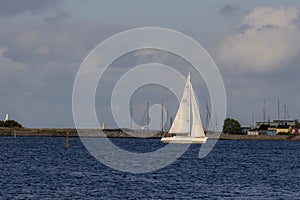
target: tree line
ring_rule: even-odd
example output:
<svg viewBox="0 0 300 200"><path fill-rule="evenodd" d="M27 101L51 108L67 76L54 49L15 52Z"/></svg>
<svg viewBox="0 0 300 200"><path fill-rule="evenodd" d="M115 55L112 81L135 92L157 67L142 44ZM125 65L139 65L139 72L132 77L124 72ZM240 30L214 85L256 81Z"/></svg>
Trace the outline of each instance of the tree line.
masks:
<svg viewBox="0 0 300 200"><path fill-rule="evenodd" d="M223 131L223 133L232 134L240 134L242 133L241 128L241 127L240 123L236 120L231 118L228 118L224 120ZM296 122L295 128L300 128L300 123L296 118L295 122Z"/></svg>
<svg viewBox="0 0 300 200"><path fill-rule="evenodd" d="M241 127L240 123L236 120L231 118L228 118L224 120L223 131L223 133L232 134L241 134Z"/></svg>
<svg viewBox="0 0 300 200"><path fill-rule="evenodd" d="M0 119L0 127L13 128L22 128L22 125L18 122L14 120L1 121Z"/></svg>

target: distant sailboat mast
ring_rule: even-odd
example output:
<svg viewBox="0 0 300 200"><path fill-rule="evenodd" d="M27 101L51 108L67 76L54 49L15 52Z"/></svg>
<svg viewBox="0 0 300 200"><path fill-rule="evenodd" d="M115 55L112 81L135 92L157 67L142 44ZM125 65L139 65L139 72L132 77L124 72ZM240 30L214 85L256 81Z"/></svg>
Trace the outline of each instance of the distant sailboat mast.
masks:
<svg viewBox="0 0 300 200"><path fill-rule="evenodd" d="M147 102L143 117L142 122L142 130L148 130L150 121L149 114L150 104L151 103Z"/></svg>
<svg viewBox="0 0 300 200"><path fill-rule="evenodd" d="M133 121L133 114L132 105L132 101L130 101L130 128L132 131L133 125L132 127Z"/></svg>
<svg viewBox="0 0 300 200"><path fill-rule="evenodd" d="M161 106L162 107L161 114L161 133L165 132L164 131L164 113L163 115L164 110L162 109L164 109L163 100Z"/></svg>

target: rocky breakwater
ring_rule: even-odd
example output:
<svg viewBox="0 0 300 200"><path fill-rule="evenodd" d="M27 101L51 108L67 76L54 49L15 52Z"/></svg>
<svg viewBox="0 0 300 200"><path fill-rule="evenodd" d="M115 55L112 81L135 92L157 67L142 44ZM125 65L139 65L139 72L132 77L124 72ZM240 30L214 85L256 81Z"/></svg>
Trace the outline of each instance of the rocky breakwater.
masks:
<svg viewBox="0 0 300 200"><path fill-rule="evenodd" d="M19 129L7 128L0 128L0 136L21 136L26 137L24 136L41 137L66 137L67 135L70 137L98 137L121 138L135 138L133 137L142 138L161 138L162 134L158 132L150 131L134 131L127 129L106 129L102 131L100 131L96 129L78 129L80 130L72 129L35 129L23 128Z"/></svg>
<svg viewBox="0 0 300 200"><path fill-rule="evenodd" d="M161 132L149 131L141 131L126 129L106 129L102 131L95 129L78 129L80 130L72 129L45 129L19 128L17 129L0 127L0 137L3 136L10 137L8 136L25 137L66 137L67 134L70 137L86 137L98 137L121 138L161 138L162 136ZM285 140L300 141L300 136L296 135L242 135L220 134L209 133L206 135L209 139L230 140Z"/></svg>

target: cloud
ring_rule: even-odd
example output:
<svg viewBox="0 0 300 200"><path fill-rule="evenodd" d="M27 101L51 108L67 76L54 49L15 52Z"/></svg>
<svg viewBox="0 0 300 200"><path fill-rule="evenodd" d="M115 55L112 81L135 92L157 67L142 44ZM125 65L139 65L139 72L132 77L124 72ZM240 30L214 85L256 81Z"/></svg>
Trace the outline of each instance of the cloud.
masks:
<svg viewBox="0 0 300 200"><path fill-rule="evenodd" d="M0 72L2 72L1 74L3 75L4 70L5 71L7 70L24 69L24 64L23 64L16 62L13 61L4 57L3 56L8 49L9 48L4 47L0 47Z"/></svg>
<svg viewBox="0 0 300 200"><path fill-rule="evenodd" d="M13 74L14 74L19 71L23 71L25 69L25 65L22 63L16 62L10 59L4 57L5 52L9 49L5 47L0 47L0 77L1 81L0 83L5 82L8 80L10 80L10 75ZM3 88L3 83L0 87L1 91Z"/></svg>
<svg viewBox="0 0 300 200"><path fill-rule="evenodd" d="M63 10L57 9L56 12L55 16L48 16L44 18L44 21L50 23L54 23L63 19L69 18L70 16L70 14Z"/></svg>
<svg viewBox="0 0 300 200"><path fill-rule="evenodd" d="M299 11L295 8L280 8L260 7L255 9L247 15L237 27L234 33L226 37L219 43L214 51L214 57L220 66L240 73L249 72L268 72L272 70L281 69L287 65L292 60L298 56L300 52L300 31L295 22L299 19Z"/></svg>
<svg viewBox="0 0 300 200"><path fill-rule="evenodd" d="M45 55L50 53L51 52L49 48L48 47L40 46L42 47L37 47L35 52L38 54Z"/></svg>
<svg viewBox="0 0 300 200"><path fill-rule="evenodd" d="M144 49L142 50L138 50L134 52L134 56L137 58L140 63L147 62L151 62L163 63L167 60L170 59L170 55L166 52L161 50L151 49Z"/></svg>
<svg viewBox="0 0 300 200"><path fill-rule="evenodd" d="M33 12L35 12L47 9L55 8L61 1L57 0L11 0L7 1L3 0L1 1L0 2L0 17L16 15L16 14L23 13L28 11Z"/></svg>
<svg viewBox="0 0 300 200"><path fill-rule="evenodd" d="M223 14L231 14L237 11L239 11L237 10L241 7L240 6L239 4L228 4L226 5L222 7L221 6L220 12Z"/></svg>
<svg viewBox="0 0 300 200"><path fill-rule="evenodd" d="M81 62L88 52L101 41L114 33L116 33L122 28L114 26L108 26L86 21L71 21L60 23L7 23L4 21L0 21L0 25L3 29L0 29L0 44L1 44L9 49L4 53L6 58L33 66L37 64L42 64L53 60L65 62L69 61L74 62L76 61Z"/></svg>
<svg viewBox="0 0 300 200"><path fill-rule="evenodd" d="M0 57L2 57L2 56L7 50L8 49L4 47L0 47Z"/></svg>
<svg viewBox="0 0 300 200"><path fill-rule="evenodd" d="M72 108L72 89L76 73L82 61L97 44L108 37L125 29L124 27L103 25L95 22L78 20L74 21L70 20L59 23L29 22L9 23L5 20L0 20L0 58L0 91L4 94L0 100L0 113L5 112L10 113L14 116L25 126L33 127L37 126L42 127L73 127ZM42 118L40 117L42 113L48 113Z"/></svg>
<svg viewBox="0 0 300 200"><path fill-rule="evenodd" d="M25 67L25 65L21 63L15 62L9 59L4 58L0 57L0 64L1 68L0 73L1 71L1 75L0 77L4 77L5 76L4 72L10 71L11 72L13 70L24 69Z"/></svg>

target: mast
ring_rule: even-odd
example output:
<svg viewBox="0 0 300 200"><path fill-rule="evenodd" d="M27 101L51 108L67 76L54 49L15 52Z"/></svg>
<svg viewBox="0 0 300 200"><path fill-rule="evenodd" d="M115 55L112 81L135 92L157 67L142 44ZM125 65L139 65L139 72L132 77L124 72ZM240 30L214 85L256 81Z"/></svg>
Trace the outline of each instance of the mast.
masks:
<svg viewBox="0 0 300 200"><path fill-rule="evenodd" d="M217 115L216 113L216 118L215 127L216 125L215 129L217 132L218 128L218 124Z"/></svg>
<svg viewBox="0 0 300 200"><path fill-rule="evenodd" d="M286 107L286 103L284 106L284 121L286 118L286 112L287 108Z"/></svg>
<svg viewBox="0 0 300 200"><path fill-rule="evenodd" d="M254 128L254 112L252 112L252 128Z"/></svg>
<svg viewBox="0 0 300 200"><path fill-rule="evenodd" d="M173 119L171 115L170 121L170 125L169 130L170 130L173 123Z"/></svg>
<svg viewBox="0 0 300 200"><path fill-rule="evenodd" d="M209 121L211 120L211 116L208 105L207 100L206 103L206 112L207 110L206 117L206 128L209 129Z"/></svg>
<svg viewBox="0 0 300 200"><path fill-rule="evenodd" d="M190 75L190 71L188 74L188 82L189 86L188 84L189 88L189 102L188 100L189 104L189 111L188 109L189 113L189 116L188 114L189 119L188 117L189 123L189 133L190 137L192 133L191 132L191 124L190 126L191 122L191 116L190 118L191 112L190 114L191 110L191 84Z"/></svg>
<svg viewBox="0 0 300 200"><path fill-rule="evenodd" d="M162 100L161 107L162 105L161 118L161 133L163 133L163 125L164 125L163 121L164 117L163 112L164 107L163 106L163 102Z"/></svg>
<svg viewBox="0 0 300 200"><path fill-rule="evenodd" d="M280 120L280 101L278 99L278 105L277 109L278 113L278 120Z"/></svg>
<svg viewBox="0 0 300 200"><path fill-rule="evenodd" d="M132 101L130 101L130 127L132 131L132 122L133 118L132 107Z"/></svg>
<svg viewBox="0 0 300 200"><path fill-rule="evenodd" d="M145 126L145 129L148 129L148 126L150 122L149 115L149 110L150 104L151 103L147 102L143 117L142 122L142 128L143 130Z"/></svg>
<svg viewBox="0 0 300 200"><path fill-rule="evenodd" d="M168 123L169 113L167 109L166 112L166 117L164 118L166 118L164 126L164 130L167 131L168 129Z"/></svg>
<svg viewBox="0 0 300 200"><path fill-rule="evenodd" d="M266 101L264 101L263 115L263 119L265 123L266 121Z"/></svg>

